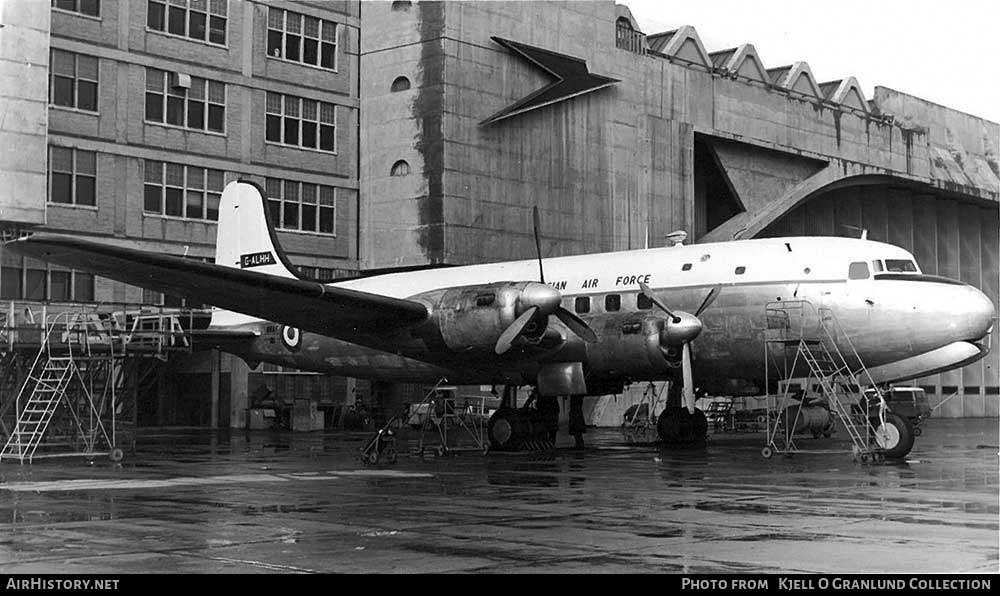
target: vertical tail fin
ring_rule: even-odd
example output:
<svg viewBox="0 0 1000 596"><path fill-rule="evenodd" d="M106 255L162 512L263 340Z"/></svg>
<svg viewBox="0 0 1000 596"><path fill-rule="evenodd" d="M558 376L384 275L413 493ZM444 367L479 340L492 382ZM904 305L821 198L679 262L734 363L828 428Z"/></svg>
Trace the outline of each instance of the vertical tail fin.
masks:
<svg viewBox="0 0 1000 596"><path fill-rule="evenodd" d="M237 181L227 185L222 194L219 207L215 261L217 265L248 270L286 278L296 278L293 267L282 250L269 217L263 189L255 183L247 181ZM214 309L210 327L231 327L257 322L256 318L220 309Z"/></svg>
<svg viewBox="0 0 1000 596"><path fill-rule="evenodd" d="M263 190L255 183L243 181L229 183L223 192L220 203L216 247L216 264L229 267L240 268L282 277L294 278L293 268L285 256L276 237L273 225L269 220Z"/></svg>

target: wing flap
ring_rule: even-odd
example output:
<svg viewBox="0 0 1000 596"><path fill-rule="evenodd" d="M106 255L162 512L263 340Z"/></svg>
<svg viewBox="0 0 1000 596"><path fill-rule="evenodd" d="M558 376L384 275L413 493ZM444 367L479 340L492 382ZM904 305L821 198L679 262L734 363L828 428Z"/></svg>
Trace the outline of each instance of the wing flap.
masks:
<svg viewBox="0 0 1000 596"><path fill-rule="evenodd" d="M310 281L286 278L166 255L51 234L37 234L5 244L5 248L22 255L97 274L108 278L186 298L294 327L336 337L348 337L410 326L424 321L428 316L427 308L419 302L373 294Z"/></svg>

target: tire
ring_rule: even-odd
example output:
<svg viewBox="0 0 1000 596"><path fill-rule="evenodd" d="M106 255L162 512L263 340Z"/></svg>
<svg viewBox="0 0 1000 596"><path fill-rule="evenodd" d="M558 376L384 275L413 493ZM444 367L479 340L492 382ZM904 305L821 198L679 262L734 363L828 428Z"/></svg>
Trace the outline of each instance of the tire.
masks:
<svg viewBox="0 0 1000 596"><path fill-rule="evenodd" d="M517 436L519 425L515 419L516 415L515 411L510 408L500 408L490 418L487 426L490 450L505 451L516 450L519 446L522 438Z"/></svg>
<svg viewBox="0 0 1000 596"><path fill-rule="evenodd" d="M767 446L765 446L761 451L761 455L766 459L770 459L773 455L773 451L771 447Z"/></svg>
<svg viewBox="0 0 1000 596"><path fill-rule="evenodd" d="M379 456L378 449L373 447L366 457L366 462L371 465L377 465L379 461Z"/></svg>
<svg viewBox="0 0 1000 596"><path fill-rule="evenodd" d="M124 454L122 449L115 447L110 451L109 456L110 461L117 463L122 461Z"/></svg>
<svg viewBox="0 0 1000 596"><path fill-rule="evenodd" d="M885 415L885 426L881 425L878 419L872 420L872 426L875 430L875 442L884 452L886 458L893 459L904 458L912 449L915 437L915 432L910 422L905 418L890 412Z"/></svg>
<svg viewBox="0 0 1000 596"><path fill-rule="evenodd" d="M664 443L673 444L696 444L704 442L707 435L708 423L705 414L700 410L696 409L694 414L690 414L686 408L681 407L665 408L657 420L657 431L660 438Z"/></svg>

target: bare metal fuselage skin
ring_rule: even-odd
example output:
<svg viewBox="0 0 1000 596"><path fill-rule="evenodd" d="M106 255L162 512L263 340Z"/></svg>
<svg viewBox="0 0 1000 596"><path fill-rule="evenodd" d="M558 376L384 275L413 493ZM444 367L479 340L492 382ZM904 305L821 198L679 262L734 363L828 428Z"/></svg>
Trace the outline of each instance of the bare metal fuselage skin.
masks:
<svg viewBox="0 0 1000 596"><path fill-rule="evenodd" d="M420 382L441 379L464 384L533 383L541 366L561 362L582 362L590 390L599 393L618 383L675 379L679 375L678 354L660 345L659 334L667 317L657 309L640 303L638 282L644 281L673 309L694 313L713 287L722 288L717 300L699 316L704 329L692 344L693 370L698 386L715 393L739 393L762 389L768 309L786 309L794 330L818 331L820 310L831 312L839 324L838 347L846 353L853 348L867 367L876 367L927 354L946 346L975 346L959 352L986 355L980 344L995 316L994 306L981 292L967 285L922 275L878 275L873 260L913 258L906 251L886 244L839 238L795 238L692 246L545 260L547 282L562 292L563 306L578 313L599 337L597 343L584 343L552 316L533 341L523 341L504 356L494 354L496 337L516 316L515 294L497 280L532 278L538 263L530 261L381 276L344 283L346 287L424 302L433 316L424 324L399 332L361 336L349 342L266 323L245 323L262 332L241 355L251 361L267 361L302 369L362 378ZM928 372L968 363L939 360L915 363ZM874 269L864 278L848 279L850 263L866 263ZM491 291L498 301L486 309L475 301Z"/></svg>

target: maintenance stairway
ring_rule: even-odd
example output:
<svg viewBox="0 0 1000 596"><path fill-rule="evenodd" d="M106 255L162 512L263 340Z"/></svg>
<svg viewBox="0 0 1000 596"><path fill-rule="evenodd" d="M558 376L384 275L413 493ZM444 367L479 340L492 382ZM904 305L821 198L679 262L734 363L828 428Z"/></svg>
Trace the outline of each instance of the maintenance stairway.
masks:
<svg viewBox="0 0 1000 596"><path fill-rule="evenodd" d="M765 383L770 389L777 380L778 393L767 397L767 440L761 454L768 458L775 452L787 454L798 452L827 452L840 450L800 449L794 437L804 435L831 437L838 427L844 429L851 442L851 451L857 459L879 461L909 452L913 435L901 437L906 431L897 426L901 421L889 411L882 394L847 334L831 310L815 306L807 300L771 302L766 307L767 327L765 339ZM870 397L864 394L865 386L871 388Z"/></svg>
<svg viewBox="0 0 1000 596"><path fill-rule="evenodd" d="M117 462L124 456L122 446L130 443L130 430L135 424L135 395L164 362L171 351L190 351L190 344L177 312L141 310L106 313L71 311L49 314L43 305L39 317L30 308L16 309L12 303L9 310L0 314L0 356L3 366L0 388L0 430L7 436L0 454L0 462L30 463L42 457L81 456L89 459L104 455Z"/></svg>

